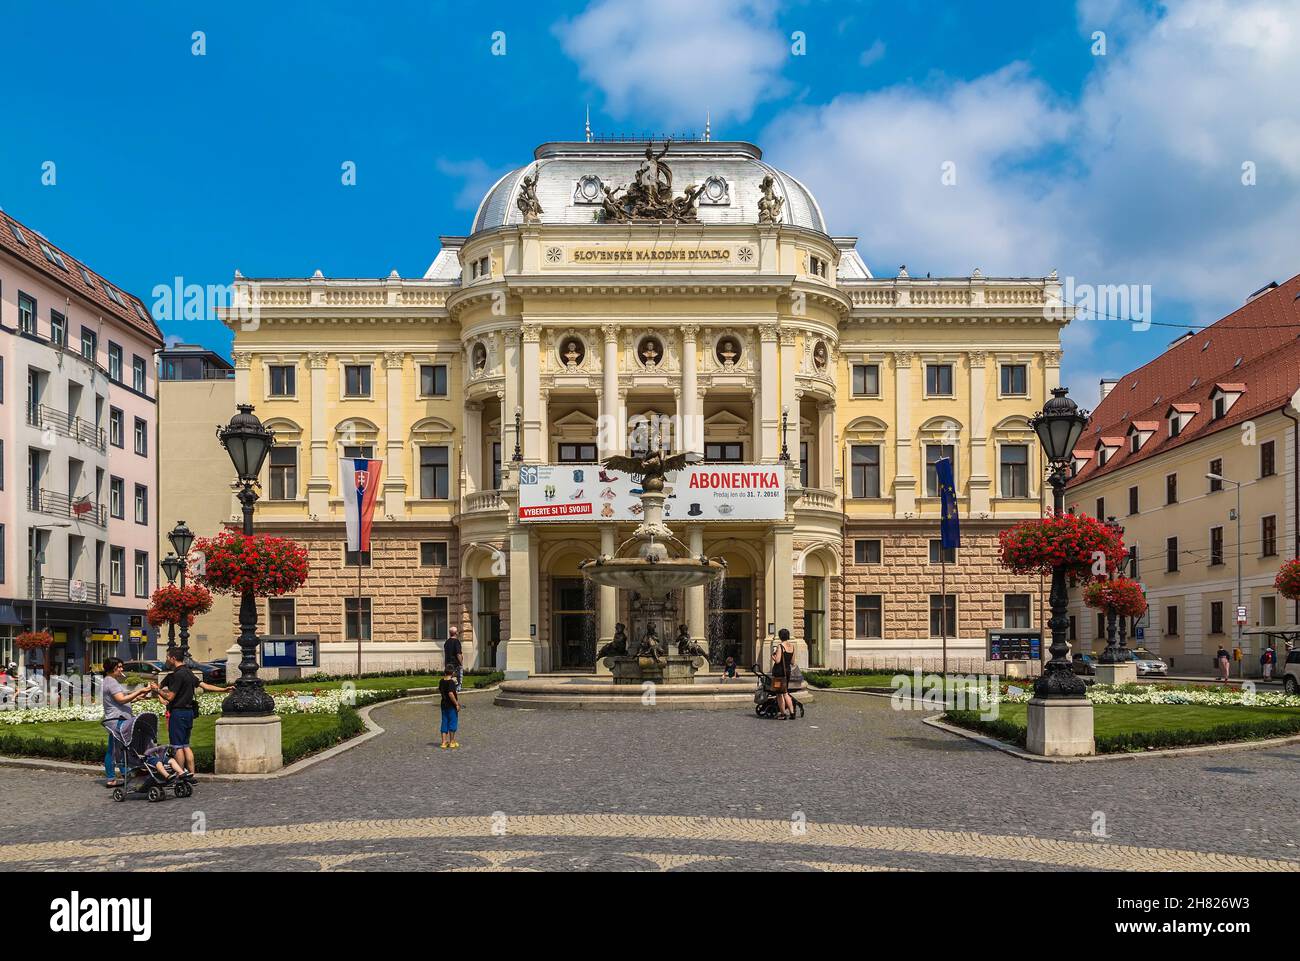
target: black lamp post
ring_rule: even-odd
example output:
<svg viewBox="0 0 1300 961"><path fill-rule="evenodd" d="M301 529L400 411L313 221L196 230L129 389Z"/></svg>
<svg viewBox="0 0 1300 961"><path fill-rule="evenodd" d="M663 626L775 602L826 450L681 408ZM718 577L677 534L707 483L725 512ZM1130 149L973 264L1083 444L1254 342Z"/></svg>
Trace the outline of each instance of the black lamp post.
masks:
<svg viewBox="0 0 1300 961"><path fill-rule="evenodd" d="M227 426L217 428L218 439L229 454L237 475L239 488L237 496L242 508L243 521L242 532L250 537L253 533L253 510L258 497L256 489L261 468L274 442L273 433L265 428L254 414L252 405L241 404ZM252 591L244 591L241 596L239 615L240 630L239 645L241 650L240 673L233 692L223 701L222 712L226 715L258 716L274 714L274 701L265 691L257 672L257 605Z"/></svg>
<svg viewBox="0 0 1300 961"><path fill-rule="evenodd" d="M1106 625L1107 645L1098 659L1099 663L1112 664L1117 663L1123 660L1117 642L1118 624L1120 620L1113 608L1106 608ZM1106 525L1112 529L1117 536L1121 536L1124 528L1119 524L1114 516L1109 516L1106 521ZM1112 573L1107 577L1113 577Z"/></svg>
<svg viewBox="0 0 1300 961"><path fill-rule="evenodd" d="M179 584L183 589L186 585L186 573L189 561L189 554L195 537L182 519L167 535L175 553L179 566ZM188 611L183 609L180 628L180 642L182 665L189 659L188 641L189 637Z"/></svg>
<svg viewBox="0 0 1300 961"><path fill-rule="evenodd" d="M173 553L169 552L160 563L169 584L175 584L182 571L183 561ZM169 649L174 646L175 634L175 623L168 622L168 645Z"/></svg>
<svg viewBox="0 0 1300 961"><path fill-rule="evenodd" d="M1065 501L1064 491L1068 480L1068 468L1073 451L1087 421L1087 414L1068 398L1066 387L1053 388L1053 396L1030 422L1039 439L1051 471L1048 478L1053 490L1053 511L1056 516L1064 515ZM1086 688L1082 680L1074 674L1068 659L1068 592L1065 566L1054 566L1049 601L1052 615L1049 624L1052 642L1049 649L1052 656L1035 683L1035 696L1039 698L1080 698L1085 696Z"/></svg>
<svg viewBox="0 0 1300 961"><path fill-rule="evenodd" d="M522 434L522 410L517 407L514 416L514 450L511 459L512 463L517 464L521 463L523 459L521 444Z"/></svg>
<svg viewBox="0 0 1300 961"><path fill-rule="evenodd" d="M788 406L782 408L781 429L782 444L779 456L779 461L783 463L789 462L790 455L787 443L787 438L789 407Z"/></svg>

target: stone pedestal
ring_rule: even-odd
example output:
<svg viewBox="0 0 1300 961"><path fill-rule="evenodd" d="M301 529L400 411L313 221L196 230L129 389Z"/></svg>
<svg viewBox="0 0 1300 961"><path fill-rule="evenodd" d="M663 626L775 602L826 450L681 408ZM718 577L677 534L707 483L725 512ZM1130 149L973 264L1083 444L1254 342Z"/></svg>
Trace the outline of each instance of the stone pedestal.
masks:
<svg viewBox="0 0 1300 961"><path fill-rule="evenodd" d="M1100 663L1096 665L1096 684L1115 685L1135 683L1137 678L1136 665L1131 661L1112 664Z"/></svg>
<svg viewBox="0 0 1300 961"><path fill-rule="evenodd" d="M610 669L615 684L641 684L648 681L658 684L693 684L695 671L708 664L706 659L698 656L669 654L661 656L657 659L648 657L615 657L602 659Z"/></svg>
<svg viewBox="0 0 1300 961"><path fill-rule="evenodd" d="M281 721L277 715L263 716L222 716L216 721L215 742L215 773L220 774L245 774L270 773L283 767Z"/></svg>
<svg viewBox="0 0 1300 961"><path fill-rule="evenodd" d="M1049 699L1035 698L1028 701L1026 748L1031 753L1046 756L1081 756L1095 754L1093 706L1086 698L1069 698Z"/></svg>
<svg viewBox="0 0 1300 961"><path fill-rule="evenodd" d="M523 679L532 675L535 671L535 663L534 646L531 640L512 640L506 641L506 660L504 672L506 679Z"/></svg>

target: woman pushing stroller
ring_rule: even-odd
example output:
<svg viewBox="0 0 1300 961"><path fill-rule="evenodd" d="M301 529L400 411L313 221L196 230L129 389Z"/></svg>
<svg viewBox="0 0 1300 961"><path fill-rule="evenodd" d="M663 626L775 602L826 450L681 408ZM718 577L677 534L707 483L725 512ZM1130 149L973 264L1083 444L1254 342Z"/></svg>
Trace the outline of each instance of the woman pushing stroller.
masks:
<svg viewBox="0 0 1300 961"><path fill-rule="evenodd" d="M152 696L152 692L147 686L130 692L124 685L125 671L123 659L110 657L103 662L104 676L102 689L103 719L102 723L110 736L105 758L106 786L115 788L123 785L125 780L117 776L117 772L125 770L122 758L124 754L123 735L123 726L132 719L133 713L130 705L138 700Z"/></svg>

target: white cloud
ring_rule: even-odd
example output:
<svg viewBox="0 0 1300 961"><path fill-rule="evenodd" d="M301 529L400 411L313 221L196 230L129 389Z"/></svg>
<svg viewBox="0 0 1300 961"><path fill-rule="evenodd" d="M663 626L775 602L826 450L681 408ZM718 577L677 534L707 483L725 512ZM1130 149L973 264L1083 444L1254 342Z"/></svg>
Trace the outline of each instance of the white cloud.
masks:
<svg viewBox="0 0 1300 961"><path fill-rule="evenodd" d="M463 210L476 210L487 192L510 168L493 168L481 159L457 161L440 158L435 161L435 166L440 173L461 180L462 184L453 201L456 207Z"/></svg>
<svg viewBox="0 0 1300 961"><path fill-rule="evenodd" d="M886 50L885 44L881 39L877 38L870 47L865 50L859 55L859 62L860 66L867 67L879 62L884 57Z"/></svg>
<svg viewBox="0 0 1300 961"><path fill-rule="evenodd" d="M564 51L578 63L583 78L601 89L607 99L606 111L615 117L655 117L669 124L702 123L707 108L715 120L746 120L757 103L783 90L779 74L788 52L788 41L776 27L774 0L656 0L652 4L630 0L597 0L576 18L555 25Z"/></svg>

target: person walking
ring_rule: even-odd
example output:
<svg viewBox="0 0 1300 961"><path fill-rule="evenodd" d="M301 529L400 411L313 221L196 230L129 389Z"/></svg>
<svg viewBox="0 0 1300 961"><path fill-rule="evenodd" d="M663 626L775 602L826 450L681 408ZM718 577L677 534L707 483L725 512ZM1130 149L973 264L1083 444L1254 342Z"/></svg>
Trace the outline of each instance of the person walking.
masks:
<svg viewBox="0 0 1300 961"><path fill-rule="evenodd" d="M125 752L117 736L126 722L131 719L133 712L130 705L137 700L151 696L153 692L146 686L130 692L124 684L125 674L124 662L120 658L110 657L103 662L104 676L102 687L103 725L108 734L108 745L104 760L107 787L117 787L125 784Z"/></svg>
<svg viewBox="0 0 1300 961"><path fill-rule="evenodd" d="M152 688L168 707L168 736L169 742L187 775L193 777L196 772L191 740L193 725L198 712L196 690L218 693L228 693L234 690L233 686L219 687L199 680L189 668L185 666L181 649L169 648L166 653L166 662L169 672L161 685L151 684Z"/></svg>
<svg viewBox="0 0 1300 961"><path fill-rule="evenodd" d="M458 629L453 626L448 628L448 637L444 644L444 665L454 667L457 694L461 692L463 684L464 667L463 662L463 647L458 635Z"/></svg>
<svg viewBox="0 0 1300 961"><path fill-rule="evenodd" d="M1219 680L1225 683L1229 680L1230 666L1230 655L1224 646L1221 643L1216 654L1216 663L1219 674Z"/></svg>
<svg viewBox="0 0 1300 961"><path fill-rule="evenodd" d="M1261 655L1261 663L1263 680L1268 681L1272 680L1273 667L1276 657L1276 653L1270 641L1267 645Z"/></svg>
<svg viewBox="0 0 1300 961"><path fill-rule="evenodd" d="M440 749L458 749L459 745L457 738L460 703L458 698L455 666L449 661L444 667L443 676L439 683L439 693L441 697L441 723L440 727L441 739Z"/></svg>

